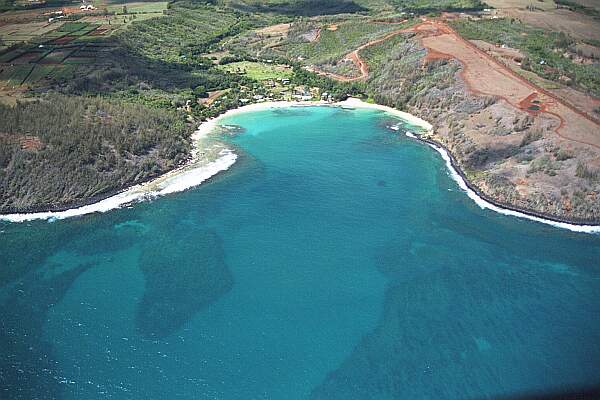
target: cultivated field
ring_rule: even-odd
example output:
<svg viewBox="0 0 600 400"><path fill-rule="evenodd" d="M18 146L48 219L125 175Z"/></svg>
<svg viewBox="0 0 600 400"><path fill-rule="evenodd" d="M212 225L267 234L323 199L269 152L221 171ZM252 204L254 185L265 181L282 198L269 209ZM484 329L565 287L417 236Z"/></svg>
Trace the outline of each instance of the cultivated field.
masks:
<svg viewBox="0 0 600 400"><path fill-rule="evenodd" d="M98 2L97 10L83 11L77 8L44 8L19 12L12 12L3 16L5 24L0 26L0 40L6 45L0 48L0 87L11 90L16 89L20 86L29 86L57 79L68 79L79 66L89 66L102 65L104 61L103 52L110 51L112 45L98 42L99 38L109 37L135 21L162 16L162 12L167 6L167 2L137 2L118 4L107 4Z"/></svg>

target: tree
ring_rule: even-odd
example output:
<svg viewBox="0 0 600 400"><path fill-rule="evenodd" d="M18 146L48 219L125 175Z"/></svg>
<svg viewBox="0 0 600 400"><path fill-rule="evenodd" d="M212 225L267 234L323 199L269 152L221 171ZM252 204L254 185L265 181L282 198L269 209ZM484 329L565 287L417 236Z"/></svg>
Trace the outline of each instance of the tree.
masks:
<svg viewBox="0 0 600 400"><path fill-rule="evenodd" d="M205 86L201 85L200 85L193 89L193 91L194 95L198 98L207 98L208 96Z"/></svg>

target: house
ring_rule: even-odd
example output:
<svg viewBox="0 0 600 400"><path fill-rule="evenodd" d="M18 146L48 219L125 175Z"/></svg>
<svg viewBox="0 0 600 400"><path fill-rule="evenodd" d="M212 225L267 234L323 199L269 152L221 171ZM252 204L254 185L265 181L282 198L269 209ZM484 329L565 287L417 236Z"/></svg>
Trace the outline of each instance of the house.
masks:
<svg viewBox="0 0 600 400"><path fill-rule="evenodd" d="M304 87L306 86L295 86L293 92L296 95L305 96L309 96L312 94Z"/></svg>

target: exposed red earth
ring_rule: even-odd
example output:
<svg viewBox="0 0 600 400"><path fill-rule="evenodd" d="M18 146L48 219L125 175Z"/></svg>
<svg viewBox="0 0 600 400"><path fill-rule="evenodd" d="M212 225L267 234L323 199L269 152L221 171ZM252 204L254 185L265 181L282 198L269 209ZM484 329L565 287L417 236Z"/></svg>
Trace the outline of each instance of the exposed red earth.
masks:
<svg viewBox="0 0 600 400"><path fill-rule="evenodd" d="M472 94L495 96L504 100L511 105L533 115L546 114L555 117L557 121L556 134L564 139L594 147L600 149L600 121L596 118L544 89L528 81L505 65L499 62L469 41L463 38L444 22L435 20L424 20L423 22L410 28L394 31L361 46L345 57L352 60L360 72L360 76L349 77L313 69L317 73L328 76L336 80L348 82L366 80L369 75L369 69L365 60L360 57L360 51L366 48L383 42L401 33L416 32L422 45L428 50L424 63L437 59L454 59L462 64L461 76Z"/></svg>

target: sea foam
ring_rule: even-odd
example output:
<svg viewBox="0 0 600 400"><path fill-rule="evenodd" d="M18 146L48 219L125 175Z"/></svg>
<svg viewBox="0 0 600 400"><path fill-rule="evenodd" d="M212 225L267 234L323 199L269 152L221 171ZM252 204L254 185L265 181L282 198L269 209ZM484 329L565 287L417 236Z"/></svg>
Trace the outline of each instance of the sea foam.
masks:
<svg viewBox="0 0 600 400"><path fill-rule="evenodd" d="M426 143L431 147L440 153L445 162L451 177L467 195L470 198L482 209L489 209L500 214L527 219L553 226L558 228L565 229L575 232L600 234L600 226L594 225L580 225L550 220L521 212L504 208L491 203L481 197L467 185L463 178L456 170L452 164L450 156L444 148L435 145L431 143ZM412 138L418 138L418 136L411 132L407 132L406 135Z"/></svg>
<svg viewBox="0 0 600 400"><path fill-rule="evenodd" d="M198 166L189 166L166 174L150 182L134 186L116 195L93 204L58 212L44 212L0 215L0 220L19 222L41 219L60 219L98 212L106 212L132 203L146 200L168 194L182 191L198 185L220 172L228 169L237 161L237 155L232 151L225 148L220 151L217 159L209 163ZM489 202L482 198L468 186L459 173L454 169L449 154L441 147L428 143L433 148L440 153L445 162L451 177L468 196L482 209L488 209L502 214L531 220L576 232L589 233L600 233L600 226L572 224L550 220L520 212L503 208ZM321 102L267 102L246 106L228 111L217 118L204 122L192 136L195 145L192 151L192 159L197 159L200 151L199 143L217 126L218 120L235 114L301 105L306 106L325 106L333 104ZM385 106L363 102L359 99L349 98L348 100L332 105L378 109L399 117L410 124L417 126L426 131L433 131L431 124L413 115ZM407 130L406 136L417 139L419 135ZM399 131L399 124L391 128Z"/></svg>
<svg viewBox="0 0 600 400"><path fill-rule="evenodd" d="M214 161L207 162L198 161L199 155L198 143L214 125L208 124L194 134L195 147L192 153L194 161L190 164L161 176L151 181L133 186L115 195L92 204L62 211L50 212L21 213L0 215L0 220L15 222L22 222L36 220L51 220L62 219L94 213L104 213L137 202L149 200L160 196L183 191L201 184L213 176L230 168L237 161L237 155L230 149L224 148L219 151L218 156Z"/></svg>

